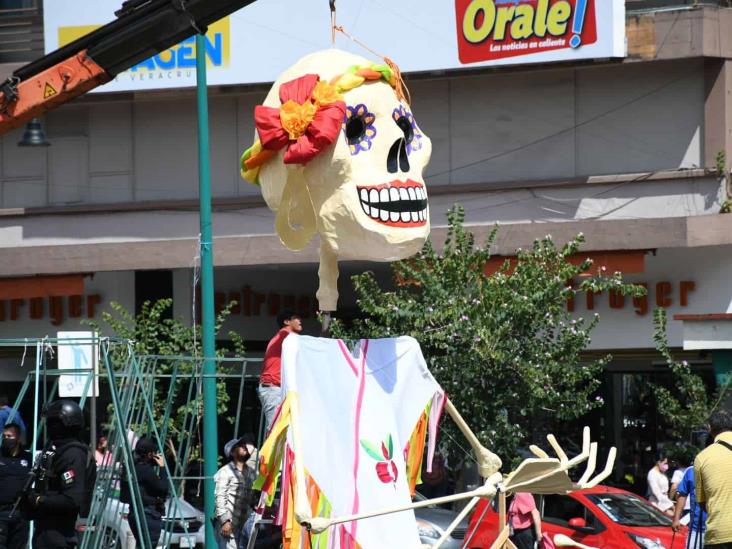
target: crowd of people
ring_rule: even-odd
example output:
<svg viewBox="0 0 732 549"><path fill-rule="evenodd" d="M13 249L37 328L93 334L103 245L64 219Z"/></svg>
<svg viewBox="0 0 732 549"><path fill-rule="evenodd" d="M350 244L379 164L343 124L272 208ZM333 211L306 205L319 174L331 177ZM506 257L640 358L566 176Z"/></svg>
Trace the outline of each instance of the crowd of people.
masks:
<svg viewBox="0 0 732 549"><path fill-rule="evenodd" d="M114 484L120 489L120 501L129 505L128 524L138 547L156 546L161 536L166 503L170 495L170 482L159 442L148 436L138 437L131 433L129 441L133 451L134 480L139 492L139 500L133 505L129 479L130 473L115 463L106 433L100 433L93 451L82 441L85 414L74 400L58 400L49 404L44 411L49 442L35 458L26 448L26 426L18 411L8 405L7 398L0 400L0 423L3 427L0 455L0 549L20 549L28 546L29 524L32 520L35 525L32 547L48 549L76 547L78 542L76 527L78 517L88 515L98 468L117 471L120 477ZM252 485L256 476L256 441L252 434L229 441L224 447L225 463L215 475L215 516L211 517L219 546L223 549L237 549L245 546L253 528L255 499ZM278 317L279 331L268 344L259 390L265 421L265 432L270 428L280 403L280 371L282 343L289 333L299 333L302 328L300 318L291 311L283 311Z"/></svg>
<svg viewBox="0 0 732 549"><path fill-rule="evenodd" d="M673 519L672 528L678 532L684 524L688 526L687 549L713 548L718 549L732 549L732 414L725 410L717 410L709 418L709 445L697 455L693 463L675 470L669 480L669 459L664 453L658 454L654 465L648 473L648 499L660 510Z"/></svg>
<svg viewBox="0 0 732 549"><path fill-rule="evenodd" d="M98 468L118 471L120 479L114 484L120 489L120 501L128 505L128 523L137 547L157 546L163 529L163 519L170 494L170 483L166 470L164 458L155 439L148 436L133 439L134 483L139 489L138 505L132 505L129 472L115 464L106 433L99 436L94 452L81 440L85 417L77 403L71 400L58 400L49 404L44 412L49 442L35 457L25 447L25 426L18 412L0 407L0 413L3 417L2 444L0 448L0 549L25 549L28 545L31 520L35 527L31 547L42 549L62 549L78 547L77 526L79 516L88 517ZM223 549L237 549L245 547L255 519L253 511L255 500L252 485L256 475L256 449L253 435L246 435L230 441L223 447L227 463L215 474L215 514L213 518L218 544Z"/></svg>

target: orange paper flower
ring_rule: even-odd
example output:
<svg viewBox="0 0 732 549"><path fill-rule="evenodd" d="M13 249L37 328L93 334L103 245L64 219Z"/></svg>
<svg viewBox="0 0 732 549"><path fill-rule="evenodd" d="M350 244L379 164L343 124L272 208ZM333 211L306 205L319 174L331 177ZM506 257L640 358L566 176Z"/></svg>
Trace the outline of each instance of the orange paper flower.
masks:
<svg viewBox="0 0 732 549"><path fill-rule="evenodd" d="M312 96L314 102L320 106L328 105L339 101L343 101L343 96L338 92L336 87L326 82L321 80L316 85L313 91Z"/></svg>
<svg viewBox="0 0 732 549"><path fill-rule="evenodd" d="M299 104L293 100L289 100L280 107L280 118L282 127L288 134L290 140L294 141L303 135L310 124L313 120L317 111L316 105L309 100L302 104Z"/></svg>

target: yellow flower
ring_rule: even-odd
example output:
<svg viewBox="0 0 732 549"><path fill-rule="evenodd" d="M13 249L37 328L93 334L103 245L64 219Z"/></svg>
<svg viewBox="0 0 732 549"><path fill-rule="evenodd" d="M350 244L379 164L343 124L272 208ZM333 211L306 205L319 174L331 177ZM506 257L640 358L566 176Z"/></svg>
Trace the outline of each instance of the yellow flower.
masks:
<svg viewBox="0 0 732 549"><path fill-rule="evenodd" d="M292 100L289 100L280 107L280 118L283 129L287 132L290 140L294 141L303 135L314 118L318 108L309 100L303 104L299 104Z"/></svg>
<svg viewBox="0 0 732 549"><path fill-rule="evenodd" d="M330 85L327 81L319 80L312 93L312 96L315 103L320 106L332 104L334 102L343 100L342 96L337 90L336 86Z"/></svg>

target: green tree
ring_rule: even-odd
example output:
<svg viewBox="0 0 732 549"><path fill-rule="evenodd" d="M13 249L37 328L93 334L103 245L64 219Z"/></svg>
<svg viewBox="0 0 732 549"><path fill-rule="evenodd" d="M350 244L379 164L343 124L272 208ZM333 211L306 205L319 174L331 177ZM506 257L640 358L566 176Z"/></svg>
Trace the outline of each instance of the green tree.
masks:
<svg viewBox="0 0 732 549"><path fill-rule="evenodd" d="M694 372L692 366L686 361L675 360L669 348L667 333L667 315L665 309L657 308L654 312L654 342L657 350L663 357L671 374L672 383L669 387L654 383L651 388L656 401L658 411L675 441L667 450L671 456L679 459L684 463L690 463L694 456L702 449L698 445L700 441L692 435L704 429L711 413L720 407L730 393L732 376L728 376L726 382L710 394L702 378Z"/></svg>
<svg viewBox="0 0 732 549"><path fill-rule="evenodd" d="M136 356L185 357L202 357L201 327L197 325L189 326L178 319L165 317L173 304L172 299L163 299L153 302L145 301L139 313L134 315L116 301L110 304L110 311L102 312L102 323L87 321L88 325L100 334L122 338L131 341ZM176 455L178 450L170 440L193 440L190 460L199 459L200 425L196 423L192 426L183 421L187 413L201 419L203 407L201 391L195 391L190 401L187 397L187 390L181 390L189 380L200 360L175 361L162 358L156 361L156 374L169 375L174 364L178 365L179 378L174 389L175 399L173 403L174 413L169 414L167 428L169 449ZM151 405L158 428L162 428L165 417L166 397L169 385L164 377L155 386ZM217 413L231 423L235 420L229 414L229 398L224 381L217 381ZM244 358L244 344L239 334L230 331L229 335L233 343L233 358ZM118 346L111 349L111 364L116 365L125 365L127 349ZM216 316L215 331L217 335L235 303L231 302ZM226 350L218 347L215 355L222 357L226 354Z"/></svg>
<svg viewBox="0 0 732 549"><path fill-rule="evenodd" d="M580 292L617 291L624 295L643 295L643 288L624 284L619 273L577 278L592 267L589 259L573 264L569 259L578 255L583 235L558 248L550 236L535 241L532 250L519 250L515 263L506 261L497 273L487 276L484 271L497 230L493 230L484 246L476 246L473 235L464 229L464 209L456 205L448 214L448 234L441 253L429 241L416 257L391 264L394 290L383 289L371 272L353 277L361 317L349 325L335 320L331 334L345 339L410 335L418 340L431 371L484 444L510 463L517 457L517 449L526 439L553 430L561 434L563 426L603 404L597 394L600 373L610 357L589 362L581 361L580 355L590 342L590 333L598 325L598 317L573 319L567 303ZM450 422L444 422L450 436L454 429Z"/></svg>

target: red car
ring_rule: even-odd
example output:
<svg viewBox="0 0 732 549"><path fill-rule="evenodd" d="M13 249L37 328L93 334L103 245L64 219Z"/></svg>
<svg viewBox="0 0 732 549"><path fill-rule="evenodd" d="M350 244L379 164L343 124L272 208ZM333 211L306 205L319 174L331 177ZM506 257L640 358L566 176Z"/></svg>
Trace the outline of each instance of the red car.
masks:
<svg viewBox="0 0 732 549"><path fill-rule="evenodd" d="M687 529L674 533L671 527L671 519L659 511L646 500L630 492L605 486L599 486L591 489L577 491L567 495L535 496L542 518L542 531L548 533L553 538L555 534L563 534L578 542L591 547L618 549L685 549ZM464 549L488 549L498 535L498 515L494 503L489 508L483 499L473 512L465 538Z"/></svg>

